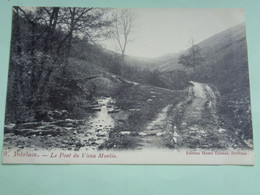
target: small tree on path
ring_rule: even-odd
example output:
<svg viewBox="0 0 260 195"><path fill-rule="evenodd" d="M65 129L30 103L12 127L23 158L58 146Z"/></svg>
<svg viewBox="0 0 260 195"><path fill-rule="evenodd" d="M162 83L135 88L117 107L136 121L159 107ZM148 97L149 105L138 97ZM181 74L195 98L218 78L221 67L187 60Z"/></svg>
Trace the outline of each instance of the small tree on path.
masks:
<svg viewBox="0 0 260 195"><path fill-rule="evenodd" d="M187 54L182 54L179 58L179 63L186 67L192 67L195 73L195 71L197 66L201 65L201 64L204 60L201 55L201 49L199 45L195 44L194 43L193 38L191 41L191 47L189 49Z"/></svg>

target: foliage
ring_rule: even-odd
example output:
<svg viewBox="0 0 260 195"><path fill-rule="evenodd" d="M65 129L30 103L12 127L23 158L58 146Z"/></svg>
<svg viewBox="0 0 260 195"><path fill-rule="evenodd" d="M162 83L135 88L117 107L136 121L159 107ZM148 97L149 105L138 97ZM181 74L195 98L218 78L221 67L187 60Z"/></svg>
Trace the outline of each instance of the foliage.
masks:
<svg viewBox="0 0 260 195"><path fill-rule="evenodd" d="M13 19L10 62L9 71L9 82L7 96L7 103L6 122L22 122L34 120L38 111L44 109L66 109L72 111L80 99L87 98L82 93L82 88L78 86L77 79L73 78L71 69L68 69L68 62L70 57L71 49L75 50L72 45L77 41L83 41L86 43L94 42L96 38L104 37L108 33L111 22L111 18L104 17L109 10L98 8L68 8L54 7L50 8L46 7L33 8L17 7L13 7Z"/></svg>

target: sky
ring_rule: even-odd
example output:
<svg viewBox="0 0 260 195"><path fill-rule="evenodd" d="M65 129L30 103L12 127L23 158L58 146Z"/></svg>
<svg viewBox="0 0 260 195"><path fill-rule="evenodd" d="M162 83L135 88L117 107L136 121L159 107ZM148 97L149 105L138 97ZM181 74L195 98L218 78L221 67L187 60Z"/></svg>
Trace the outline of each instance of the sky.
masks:
<svg viewBox="0 0 260 195"><path fill-rule="evenodd" d="M198 43L213 35L238 24L245 22L244 9L184 9L161 8L140 8L136 9L129 9L134 12L136 16L136 26L131 36L135 39L128 43L125 54L134 56L150 58L155 58L166 54L179 52L190 47L190 40L193 39L195 43ZM101 42L102 46L108 49L119 52L118 47L115 41L111 39ZM114 10L118 11L119 9Z"/></svg>

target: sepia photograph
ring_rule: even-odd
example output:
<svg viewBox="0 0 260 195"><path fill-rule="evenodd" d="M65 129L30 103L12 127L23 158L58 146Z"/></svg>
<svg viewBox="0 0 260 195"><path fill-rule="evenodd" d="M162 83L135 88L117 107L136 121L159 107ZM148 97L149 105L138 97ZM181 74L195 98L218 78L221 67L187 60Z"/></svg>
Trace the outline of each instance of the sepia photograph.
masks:
<svg viewBox="0 0 260 195"><path fill-rule="evenodd" d="M12 10L12 22L4 133L2 163L7 164L227 164L254 165L253 131L252 127L245 14L244 9L236 8L229 9L147 8L47 7L32 7L14 6Z"/></svg>

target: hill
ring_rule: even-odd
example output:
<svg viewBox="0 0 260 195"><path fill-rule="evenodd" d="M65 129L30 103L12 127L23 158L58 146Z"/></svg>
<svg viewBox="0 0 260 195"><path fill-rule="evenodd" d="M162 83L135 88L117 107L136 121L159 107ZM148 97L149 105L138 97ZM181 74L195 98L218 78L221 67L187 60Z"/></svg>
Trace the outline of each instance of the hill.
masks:
<svg viewBox="0 0 260 195"><path fill-rule="evenodd" d="M201 54L203 58L204 58L206 63L202 64L201 68L205 68L206 66L210 67L219 66L215 63L222 58L228 53L232 50L233 52L235 48L239 47L242 52L246 51L246 33L245 24L243 23L228 29L224 31L210 37L199 43L197 44L200 46L201 50ZM161 62L162 63L157 66L160 71L183 70L183 69L182 65L178 63L178 59L181 54L188 52L189 48L187 50L176 53L169 54L162 56L157 59L156 58L157 62Z"/></svg>
<svg viewBox="0 0 260 195"><path fill-rule="evenodd" d="M157 66L160 71L164 71L168 72L166 71L179 70L184 70L184 69L182 65L177 62L180 60L178 60L181 53L172 53L174 54L169 54L159 57L159 58L158 62L160 59L161 64Z"/></svg>
<svg viewBox="0 0 260 195"><path fill-rule="evenodd" d="M196 69L196 72L188 71L190 80L194 80L199 82L211 84L221 93L218 99L218 113L222 121L228 125L230 129L232 129L243 137L252 137L251 115L250 106L249 76L248 71L247 47L246 38L246 25L243 23L226 30L211 37L197 44L201 47L201 54L204 60ZM169 62L160 66L162 71L170 71L178 67L178 55L174 55L171 59L168 60Z"/></svg>

